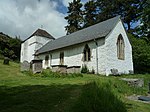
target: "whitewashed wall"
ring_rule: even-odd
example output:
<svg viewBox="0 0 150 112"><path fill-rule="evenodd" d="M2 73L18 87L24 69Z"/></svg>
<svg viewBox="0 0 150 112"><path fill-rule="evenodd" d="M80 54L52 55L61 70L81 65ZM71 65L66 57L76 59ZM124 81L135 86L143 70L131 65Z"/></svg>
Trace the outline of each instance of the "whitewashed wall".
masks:
<svg viewBox="0 0 150 112"><path fill-rule="evenodd" d="M94 69L96 73L97 72L96 55L96 45L94 41L89 42L80 44L65 48L50 52L49 55L49 57L51 57L49 61L49 66L47 67L51 67L51 65L59 65L60 63L60 52L64 52L64 65L71 66L81 66L85 64L86 64L90 71L93 69ZM99 58L98 63L99 71L97 71L101 74L105 74L105 55L104 51L105 53L104 44L104 38L97 40L98 44L98 58ZM87 62L84 62L83 59L83 51L86 44L90 47L92 53L91 54L91 61ZM38 58L43 60L43 68L46 68L45 63L45 56L48 54L41 54L43 55L39 55Z"/></svg>
<svg viewBox="0 0 150 112"><path fill-rule="evenodd" d="M33 61L34 57L35 51L44 45L49 41L50 41L50 39L45 37L35 36L34 36L30 38L23 43L21 45L21 57L20 62L23 63L21 62L26 61L31 62L32 59Z"/></svg>
<svg viewBox="0 0 150 112"><path fill-rule="evenodd" d="M51 61L51 55L48 53L44 54L42 54L38 56L36 56L37 59L41 59L42 61L42 68L47 69L45 68L49 68L47 67L51 68L51 63L52 59ZM49 55L47 56L49 56L48 65L45 64L45 56Z"/></svg>
<svg viewBox="0 0 150 112"><path fill-rule="evenodd" d="M105 44L106 46L106 75L111 74L111 71L110 70L114 68L114 69L118 69L119 74L120 73L123 73L128 74L129 72L129 70L133 70L132 54L132 48L129 41L123 26L121 21L120 20L114 29L106 38ZM125 59L123 60L118 59L117 54L117 40L120 33L123 37L125 46Z"/></svg>

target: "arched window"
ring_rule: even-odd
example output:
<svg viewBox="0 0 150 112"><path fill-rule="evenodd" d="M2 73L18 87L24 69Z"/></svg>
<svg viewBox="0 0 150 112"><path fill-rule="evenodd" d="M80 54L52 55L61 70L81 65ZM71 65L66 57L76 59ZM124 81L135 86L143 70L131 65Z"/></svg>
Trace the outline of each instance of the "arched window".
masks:
<svg viewBox="0 0 150 112"><path fill-rule="evenodd" d="M117 55L118 59L120 59L124 60L125 55L124 57L125 54L124 53L125 50L124 49L125 47L123 38L121 34L118 36L117 45Z"/></svg>
<svg viewBox="0 0 150 112"><path fill-rule="evenodd" d="M45 58L45 65L48 66L49 56L50 55L46 55Z"/></svg>
<svg viewBox="0 0 150 112"><path fill-rule="evenodd" d="M60 65L63 65L64 63L64 52L60 52Z"/></svg>
<svg viewBox="0 0 150 112"><path fill-rule="evenodd" d="M90 61L91 59L91 52L89 46L86 44L83 52L84 56L84 61Z"/></svg>

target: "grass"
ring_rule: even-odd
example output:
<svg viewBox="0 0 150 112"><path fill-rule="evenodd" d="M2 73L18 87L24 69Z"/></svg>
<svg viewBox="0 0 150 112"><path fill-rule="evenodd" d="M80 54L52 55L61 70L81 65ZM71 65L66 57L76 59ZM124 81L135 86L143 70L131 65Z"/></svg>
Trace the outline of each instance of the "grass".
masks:
<svg viewBox="0 0 150 112"><path fill-rule="evenodd" d="M90 75L86 74L81 77L59 77L61 78L48 76L43 77L39 76L31 76L26 74L19 71L19 64L11 62L10 61L10 65L3 65L0 59L0 112L39 112L111 112L149 112L150 108L150 104L146 104L141 102L132 101L125 98L126 96L134 94L139 94L146 95L148 90L148 86L147 84L150 80L150 74L144 75L124 75L120 77L112 77L114 76L107 77L94 75ZM130 87L123 81L119 79L124 77L129 78L143 78L145 82L144 87L140 88Z"/></svg>

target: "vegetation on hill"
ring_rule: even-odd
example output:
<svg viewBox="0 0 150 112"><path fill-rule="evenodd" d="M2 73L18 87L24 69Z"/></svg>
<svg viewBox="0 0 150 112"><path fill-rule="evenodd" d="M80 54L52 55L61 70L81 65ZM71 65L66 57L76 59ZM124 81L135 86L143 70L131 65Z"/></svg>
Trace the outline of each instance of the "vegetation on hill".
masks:
<svg viewBox="0 0 150 112"><path fill-rule="evenodd" d="M7 57L13 60L19 60L20 59L20 55L21 41L18 37L14 38L11 37L1 32L0 35L0 58Z"/></svg>
<svg viewBox="0 0 150 112"><path fill-rule="evenodd" d="M19 64L11 62L10 61L10 65L2 65L3 61L1 59L0 62L0 111L3 112L37 112L35 111L44 112L101 112L138 112L136 111L145 112L149 112L150 108L150 104L134 101L129 100L125 97L133 94L142 95L146 95L148 91L148 82L150 79L150 74L144 75L131 75L119 77L112 77L114 76L106 77L94 75L83 75L83 77L65 77L67 78L62 77L58 78L50 77L45 77L31 76L20 72ZM123 81L119 79L123 77L134 77L143 78L145 82L144 87L140 88L132 87L129 86Z"/></svg>
<svg viewBox="0 0 150 112"><path fill-rule="evenodd" d="M132 34L128 34L128 36L130 40L132 46L133 58L134 67L135 73L150 73L150 43L146 42L148 41L144 39L146 38L138 38L136 37Z"/></svg>

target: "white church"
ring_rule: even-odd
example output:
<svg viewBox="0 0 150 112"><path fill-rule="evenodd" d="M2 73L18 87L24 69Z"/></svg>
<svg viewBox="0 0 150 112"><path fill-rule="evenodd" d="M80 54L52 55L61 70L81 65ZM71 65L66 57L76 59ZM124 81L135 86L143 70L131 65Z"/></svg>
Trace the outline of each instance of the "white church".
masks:
<svg viewBox="0 0 150 112"><path fill-rule="evenodd" d="M42 61L42 65L43 69L50 68L55 65L66 65L67 67L74 66L78 66L83 67L81 66L86 65L90 71L93 70L97 73L102 74L107 76L112 73L113 69L117 70L119 74L128 74L133 70L132 51L132 47L129 40L127 35L123 24L120 18L120 16L117 16L89 27L82 30L80 30L69 35L64 36L57 39L56 39L47 32L45 30L39 29L33 33L30 37L23 41L22 45L21 46L21 58L20 60L22 64L25 61L30 62L35 59L41 59Z"/></svg>

